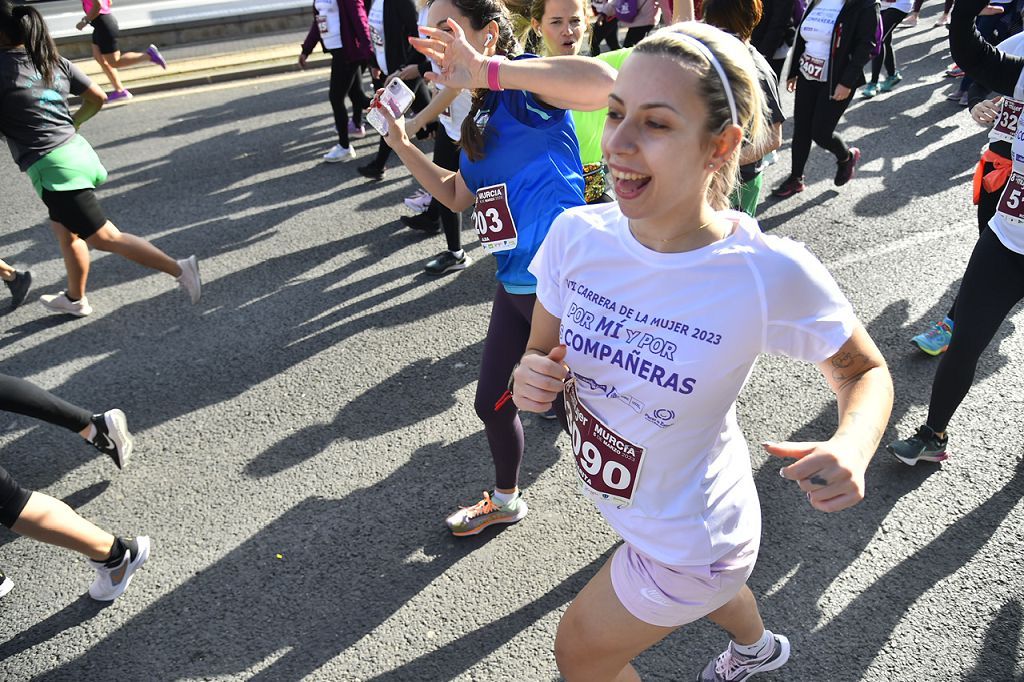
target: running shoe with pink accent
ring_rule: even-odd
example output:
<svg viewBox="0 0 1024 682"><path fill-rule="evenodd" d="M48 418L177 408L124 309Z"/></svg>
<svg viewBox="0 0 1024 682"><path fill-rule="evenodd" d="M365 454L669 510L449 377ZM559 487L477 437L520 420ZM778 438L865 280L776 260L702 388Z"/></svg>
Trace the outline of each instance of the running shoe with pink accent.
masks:
<svg viewBox="0 0 1024 682"><path fill-rule="evenodd" d="M432 197L425 189L420 188L412 195L404 199L404 204L412 210L419 212L426 211L432 201Z"/></svg>
<svg viewBox="0 0 1024 682"><path fill-rule="evenodd" d="M518 522L528 514L528 508L521 492L511 501L504 505L496 504L492 499L489 492L484 491L482 500L470 507L464 507L447 518L445 523L454 535L460 537L474 535L479 533L489 526L497 523L510 524Z"/></svg>
<svg viewBox="0 0 1024 682"><path fill-rule="evenodd" d="M709 663L698 677L696 682L742 682L757 673L770 671L780 668L788 661L790 654L790 644L787 638L781 635L771 633L771 646L765 645L762 652L753 656L746 656L735 651L731 642L727 649L714 660Z"/></svg>
<svg viewBox="0 0 1024 682"><path fill-rule="evenodd" d="M849 155L846 160L838 163L836 175L833 182L837 186L842 186L849 182L854 176L856 168L861 158L861 151L856 147L849 148Z"/></svg>

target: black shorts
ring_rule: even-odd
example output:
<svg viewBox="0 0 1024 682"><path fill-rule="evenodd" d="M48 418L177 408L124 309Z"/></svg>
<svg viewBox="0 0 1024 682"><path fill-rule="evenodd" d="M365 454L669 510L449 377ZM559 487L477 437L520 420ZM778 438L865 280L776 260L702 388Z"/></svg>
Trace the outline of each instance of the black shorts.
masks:
<svg viewBox="0 0 1024 682"><path fill-rule="evenodd" d="M10 529L18 519L31 496L31 492L21 487L6 470L0 467L0 524Z"/></svg>
<svg viewBox="0 0 1024 682"><path fill-rule="evenodd" d="M49 210L49 216L52 220L61 224L71 232L83 239L87 239L97 232L108 221L92 189L86 189L67 191L54 191L43 189L42 200Z"/></svg>
<svg viewBox="0 0 1024 682"><path fill-rule="evenodd" d="M100 14L91 24L93 28L92 39L92 43L96 45L102 54L111 54L119 51L118 36L119 38L119 27L117 22L112 14Z"/></svg>

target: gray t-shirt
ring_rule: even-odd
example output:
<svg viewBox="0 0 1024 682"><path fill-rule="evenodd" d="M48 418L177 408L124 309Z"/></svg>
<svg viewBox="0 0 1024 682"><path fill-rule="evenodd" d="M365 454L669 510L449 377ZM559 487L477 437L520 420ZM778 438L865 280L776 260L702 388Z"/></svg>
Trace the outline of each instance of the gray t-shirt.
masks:
<svg viewBox="0 0 1024 682"><path fill-rule="evenodd" d="M70 140L76 133L68 103L69 94L79 95L91 87L91 80L75 65L61 56L54 74L54 81L48 88L23 48L0 49L0 135L5 137L14 160L23 172L48 153Z"/></svg>

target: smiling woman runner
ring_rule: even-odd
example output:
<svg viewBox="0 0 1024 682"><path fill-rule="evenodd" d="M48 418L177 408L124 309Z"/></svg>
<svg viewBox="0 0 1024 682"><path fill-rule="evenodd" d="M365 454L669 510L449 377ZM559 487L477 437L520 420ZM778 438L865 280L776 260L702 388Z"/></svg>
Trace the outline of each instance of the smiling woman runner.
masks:
<svg viewBox="0 0 1024 682"><path fill-rule="evenodd" d="M698 675L705 682L737 681L784 665L790 653L788 640L765 629L753 594L746 585L759 550L761 519L748 450L736 418L736 400L760 353L773 353L816 363L838 398L839 428L824 442L763 444L770 455L800 459L780 471L782 476L797 483L815 509L833 512L857 504L864 496L864 473L890 414L893 387L884 360L827 270L801 244L762 234L752 217L724 209L735 184L743 136L758 143L763 122L761 92L748 48L737 39L707 25L689 22L662 29L639 43L622 67L611 93L603 146L619 203L572 208L557 217L531 268L539 283L529 345L514 374L513 398L522 411L543 412L564 392L576 469L582 489L625 542L569 606L559 626L554 650L561 674L569 681L638 680L629 661L682 625L706 617L730 632L733 642Z"/></svg>
<svg viewBox="0 0 1024 682"><path fill-rule="evenodd" d="M107 218L93 190L107 179L106 170L88 142L76 131L101 109L107 97L79 68L59 55L41 15L32 7L13 7L8 0L0 0L0 135L5 137L15 162L29 177L35 190L48 209L52 229L60 245L68 277L67 290L40 298L43 305L52 311L82 317L94 311L84 294L90 266L89 247L111 252L174 277L195 305L201 298L201 284L196 256L176 261L144 239L119 230ZM72 116L67 99L73 94L82 96L82 105Z"/></svg>
<svg viewBox="0 0 1024 682"><path fill-rule="evenodd" d="M434 164L409 142L403 124L396 124L385 109L390 126L387 141L427 192L454 211L462 211L475 204L474 220L483 249L496 257L498 284L483 353L474 407L484 426L496 471L495 493L485 492L481 501L450 516L446 522L455 535L472 535L495 523L515 523L528 512L517 483L524 445L522 425L512 401L501 401L515 363L526 346L535 299L536 279L526 270L556 216L568 208L584 204L582 171L578 145L567 109L597 109L604 105L615 71L599 61L576 57L531 59L532 54L510 59L517 47L508 10L500 0L436 0L429 7L428 26L419 29L430 38L412 40L413 44L441 67L442 74L430 73L426 77L444 86L474 90L473 105L462 126L460 170L451 172ZM542 92L539 98L519 89L528 85ZM555 62L563 68L548 68Z"/></svg>

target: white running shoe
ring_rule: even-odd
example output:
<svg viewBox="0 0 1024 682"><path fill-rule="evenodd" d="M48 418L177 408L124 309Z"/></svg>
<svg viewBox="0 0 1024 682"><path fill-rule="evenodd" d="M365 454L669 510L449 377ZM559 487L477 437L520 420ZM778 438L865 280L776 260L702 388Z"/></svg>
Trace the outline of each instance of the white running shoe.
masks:
<svg viewBox="0 0 1024 682"><path fill-rule="evenodd" d="M104 413L95 415L91 419L92 424L97 432L90 442L96 449L110 457L119 469L123 469L130 458L133 450L134 440L128 428L126 416L121 409L112 409Z"/></svg>
<svg viewBox="0 0 1024 682"><path fill-rule="evenodd" d="M13 582L0 570L0 599L12 590L14 586Z"/></svg>
<svg viewBox="0 0 1024 682"><path fill-rule="evenodd" d="M742 682L757 673L770 671L780 668L788 661L790 654L790 643L785 636L768 632L772 638L771 645L756 656L745 656L735 651L731 642L725 651L709 663L698 677L696 682Z"/></svg>
<svg viewBox="0 0 1024 682"><path fill-rule="evenodd" d="M192 304L197 304L201 297L201 282L197 257L193 255L188 258L176 261L183 271L177 279L179 285L188 295Z"/></svg>
<svg viewBox="0 0 1024 682"><path fill-rule="evenodd" d="M322 157L325 162L330 163L334 163L342 161L346 159L355 158L356 154L354 147L347 148L337 144L326 154Z"/></svg>
<svg viewBox="0 0 1024 682"><path fill-rule="evenodd" d="M124 556L115 565L111 566L106 563L90 560L88 561L96 571L98 576L89 588L89 596L99 601L112 601L125 592L131 582L133 575L148 559L150 548L150 539L144 535L136 538L119 538L127 547Z"/></svg>
<svg viewBox="0 0 1024 682"><path fill-rule="evenodd" d="M67 296L64 290L55 295L46 295L40 296L40 301L43 306L54 312L69 314L78 317L83 317L92 313L93 309L89 303L86 295L76 301L71 301Z"/></svg>
<svg viewBox="0 0 1024 682"><path fill-rule="evenodd" d="M427 210L432 200L432 196L422 188L417 190L414 194L404 199L404 204L410 209L421 213Z"/></svg>

